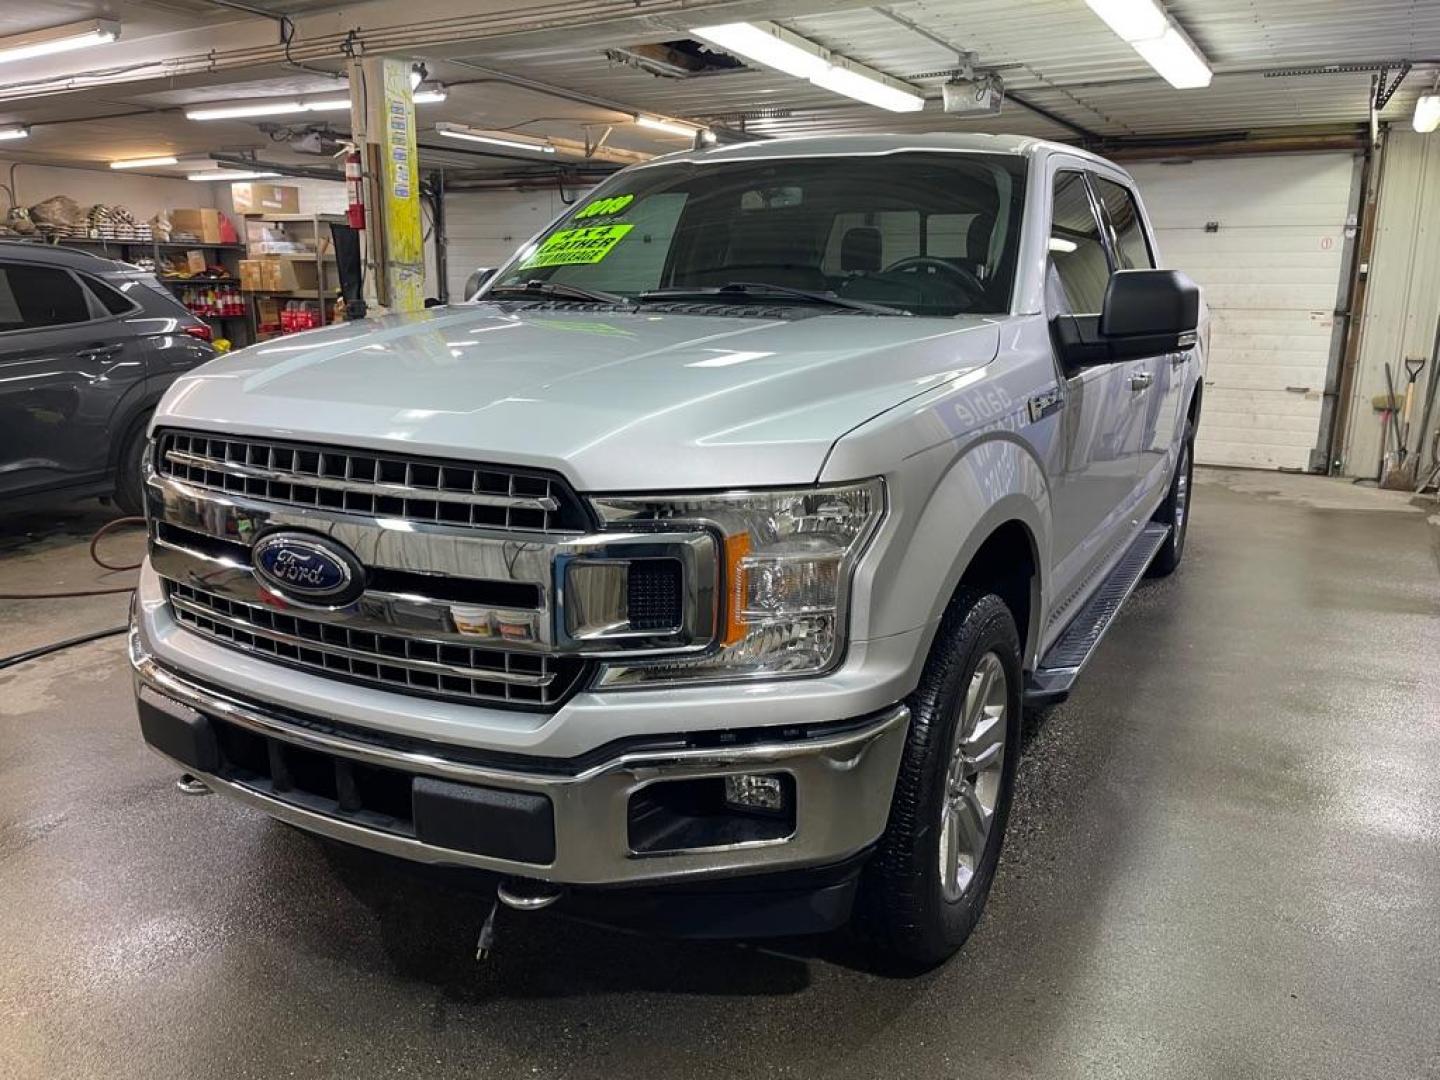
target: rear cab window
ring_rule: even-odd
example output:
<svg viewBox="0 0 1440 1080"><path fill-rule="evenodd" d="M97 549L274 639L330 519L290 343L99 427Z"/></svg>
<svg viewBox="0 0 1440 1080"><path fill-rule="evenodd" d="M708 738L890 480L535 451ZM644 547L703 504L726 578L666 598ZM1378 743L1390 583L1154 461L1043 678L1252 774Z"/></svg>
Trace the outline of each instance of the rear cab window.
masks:
<svg viewBox="0 0 1440 1080"><path fill-rule="evenodd" d="M1109 233L1118 263L1117 269L1152 269L1156 264L1144 228L1138 204L1131 190L1110 179L1092 174L1091 180L1095 193L1103 208Z"/></svg>

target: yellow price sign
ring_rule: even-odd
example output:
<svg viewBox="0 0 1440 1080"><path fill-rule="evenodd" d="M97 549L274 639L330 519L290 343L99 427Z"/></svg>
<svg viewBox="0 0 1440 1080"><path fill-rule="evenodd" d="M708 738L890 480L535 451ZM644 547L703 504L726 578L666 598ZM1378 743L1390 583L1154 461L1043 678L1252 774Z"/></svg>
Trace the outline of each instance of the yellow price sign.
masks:
<svg viewBox="0 0 1440 1080"><path fill-rule="evenodd" d="M630 222L560 230L552 235L528 258L520 266L526 268L565 265L592 264L602 261L634 227Z"/></svg>

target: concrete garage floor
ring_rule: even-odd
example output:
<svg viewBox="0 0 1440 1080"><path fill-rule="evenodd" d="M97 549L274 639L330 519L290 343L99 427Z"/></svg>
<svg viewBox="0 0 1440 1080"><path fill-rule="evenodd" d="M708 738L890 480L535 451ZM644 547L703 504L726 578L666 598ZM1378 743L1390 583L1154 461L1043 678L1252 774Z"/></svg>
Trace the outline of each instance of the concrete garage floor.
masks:
<svg viewBox="0 0 1440 1080"><path fill-rule="evenodd" d="M186 799L172 789L173 770L140 746L118 637L0 673L0 1077L234 1076L753 1077L1415 1077L1440 1074L1440 519L1399 497L1314 478L1206 471L1199 478L1187 563L1172 580L1144 585L1070 701L1032 720L1008 846L989 908L968 948L949 966L908 982L865 974L842 939L753 947L650 940L543 916L504 916L497 955L477 966L472 951L483 911L473 895L377 858L324 845L216 798ZM106 515L74 512L13 520L0 544L0 592L90 581L81 538ZM0 605L0 653L119 620L124 598L62 605Z"/></svg>

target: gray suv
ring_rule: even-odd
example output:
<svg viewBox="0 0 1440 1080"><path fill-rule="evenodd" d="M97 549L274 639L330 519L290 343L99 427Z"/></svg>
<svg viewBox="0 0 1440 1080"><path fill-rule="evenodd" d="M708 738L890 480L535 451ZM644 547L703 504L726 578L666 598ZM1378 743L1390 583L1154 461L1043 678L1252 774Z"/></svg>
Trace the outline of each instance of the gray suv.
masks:
<svg viewBox="0 0 1440 1080"><path fill-rule="evenodd" d="M146 484L151 546L138 585L131 649L144 739L190 774L185 790L214 790L311 832L404 858L496 872L499 900L515 909L611 903L648 927L703 934L789 933L855 921L891 955L925 966L956 950L978 918L996 868L1019 757L1021 707L1062 698L1142 576L1172 573L1183 555L1209 324L1198 288L1163 262L1133 180L1113 163L1074 148L1014 136L845 136L755 143L666 157L616 174L520 250L469 304L322 329L295 341L263 343L180 379L156 411Z"/></svg>
<svg viewBox="0 0 1440 1080"><path fill-rule="evenodd" d="M21 242L0 242L0 504L29 496L74 497L112 494L124 511L141 512L141 464L147 420L174 377L214 357L209 326L185 309L154 276L133 266L72 249Z"/></svg>

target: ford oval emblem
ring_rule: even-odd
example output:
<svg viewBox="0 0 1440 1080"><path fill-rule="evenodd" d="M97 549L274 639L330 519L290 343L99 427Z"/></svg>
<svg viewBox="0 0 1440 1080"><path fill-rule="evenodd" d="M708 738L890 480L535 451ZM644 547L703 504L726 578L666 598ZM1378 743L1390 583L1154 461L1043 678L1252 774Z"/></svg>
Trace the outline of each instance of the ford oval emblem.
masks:
<svg viewBox="0 0 1440 1080"><path fill-rule="evenodd" d="M252 563L259 577L275 591L290 599L329 606L342 606L358 598L365 586L363 568L349 551L329 539L309 534L290 532L275 532L264 535L252 548Z"/></svg>

